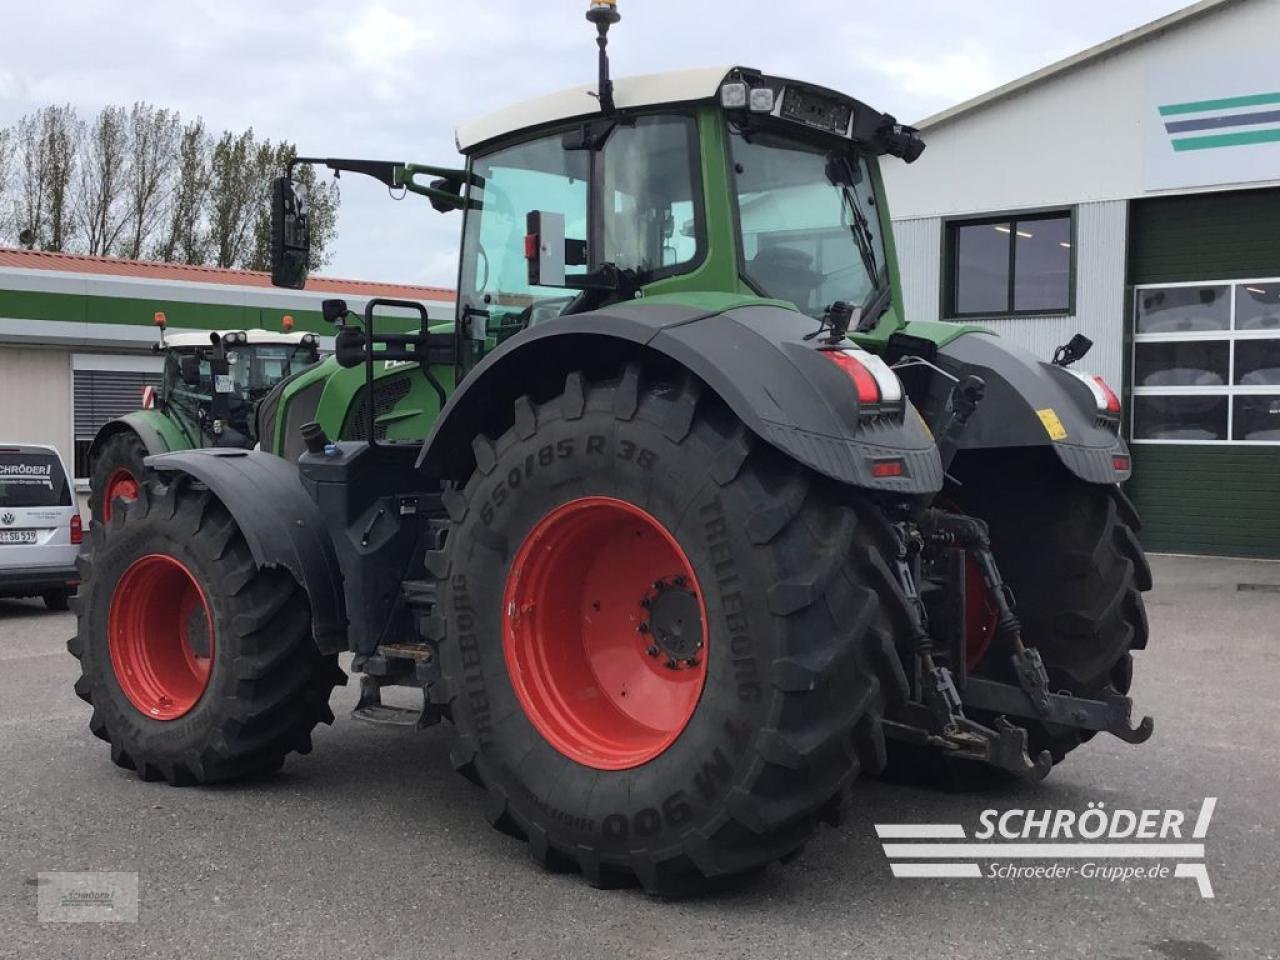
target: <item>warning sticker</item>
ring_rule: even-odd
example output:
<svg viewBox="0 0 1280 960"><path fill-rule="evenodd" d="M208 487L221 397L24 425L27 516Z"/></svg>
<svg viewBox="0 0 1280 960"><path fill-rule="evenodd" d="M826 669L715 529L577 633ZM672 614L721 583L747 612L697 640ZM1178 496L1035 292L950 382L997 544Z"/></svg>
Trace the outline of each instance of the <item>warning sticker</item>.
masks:
<svg viewBox="0 0 1280 960"><path fill-rule="evenodd" d="M1050 438L1055 441L1066 439L1068 435L1067 431L1053 408L1046 408L1035 411L1037 414Z"/></svg>

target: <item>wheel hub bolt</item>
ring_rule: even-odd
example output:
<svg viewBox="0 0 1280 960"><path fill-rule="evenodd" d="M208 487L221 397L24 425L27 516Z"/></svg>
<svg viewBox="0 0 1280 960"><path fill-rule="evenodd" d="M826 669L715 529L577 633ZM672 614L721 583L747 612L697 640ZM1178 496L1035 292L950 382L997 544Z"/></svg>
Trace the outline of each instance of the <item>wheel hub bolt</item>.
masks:
<svg viewBox="0 0 1280 960"><path fill-rule="evenodd" d="M646 650L647 655L654 658L658 657L660 652L657 645L650 645Z"/></svg>

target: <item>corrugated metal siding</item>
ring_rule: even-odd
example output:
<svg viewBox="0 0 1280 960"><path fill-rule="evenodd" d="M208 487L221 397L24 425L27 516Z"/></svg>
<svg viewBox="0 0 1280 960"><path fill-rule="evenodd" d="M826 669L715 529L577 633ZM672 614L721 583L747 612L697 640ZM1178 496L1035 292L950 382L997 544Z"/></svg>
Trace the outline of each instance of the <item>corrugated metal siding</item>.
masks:
<svg viewBox="0 0 1280 960"><path fill-rule="evenodd" d="M1127 203L1121 200L1080 204L1076 209L1076 312L1069 316L1008 318L970 321L990 329L1044 359L1078 331L1094 340L1094 348L1081 366L1106 377L1111 384L1121 384L1125 291L1125 250L1127 223ZM942 222L940 217L899 221L893 224L908 320L939 320Z"/></svg>
<svg viewBox="0 0 1280 960"><path fill-rule="evenodd" d="M906 319L916 321L935 321L939 319L941 254L941 218L926 218L896 221L892 224L901 280Z"/></svg>
<svg viewBox="0 0 1280 960"><path fill-rule="evenodd" d="M1126 488L1144 518L1143 542L1149 549L1176 552L1280 558L1280 446L1150 444L1135 443L1132 448L1135 475ZM1131 283L1155 283L1280 275L1280 190L1271 189L1144 199L1133 203L1129 258Z"/></svg>

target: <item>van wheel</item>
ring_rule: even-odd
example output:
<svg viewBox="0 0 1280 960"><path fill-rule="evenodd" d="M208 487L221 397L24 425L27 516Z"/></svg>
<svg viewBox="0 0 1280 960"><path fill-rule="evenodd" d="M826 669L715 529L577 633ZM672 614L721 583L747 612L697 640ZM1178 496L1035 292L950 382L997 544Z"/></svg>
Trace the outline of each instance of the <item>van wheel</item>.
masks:
<svg viewBox="0 0 1280 960"><path fill-rule="evenodd" d="M42 598L45 605L50 611L68 611L70 591L63 589L46 591L42 594Z"/></svg>

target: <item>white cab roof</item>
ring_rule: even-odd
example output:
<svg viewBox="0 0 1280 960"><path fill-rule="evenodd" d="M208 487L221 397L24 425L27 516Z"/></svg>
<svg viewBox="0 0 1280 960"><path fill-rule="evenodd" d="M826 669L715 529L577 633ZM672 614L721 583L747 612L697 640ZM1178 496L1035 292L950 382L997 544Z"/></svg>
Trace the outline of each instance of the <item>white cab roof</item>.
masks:
<svg viewBox="0 0 1280 960"><path fill-rule="evenodd" d="M248 329L241 331L218 331L220 338L231 332L245 332L248 345L267 344L285 344L296 345L302 342L306 332L287 333L257 329ZM169 348L185 348L203 346L210 346L209 332L182 332L164 335L164 347Z"/></svg>
<svg viewBox="0 0 1280 960"><path fill-rule="evenodd" d="M460 151L466 152L477 145L511 132L557 121L599 114L595 83L561 91L519 103L473 121L459 124L456 129L456 141ZM654 105L681 103L713 99L733 66L699 68L614 79L614 103L618 109L631 109Z"/></svg>

